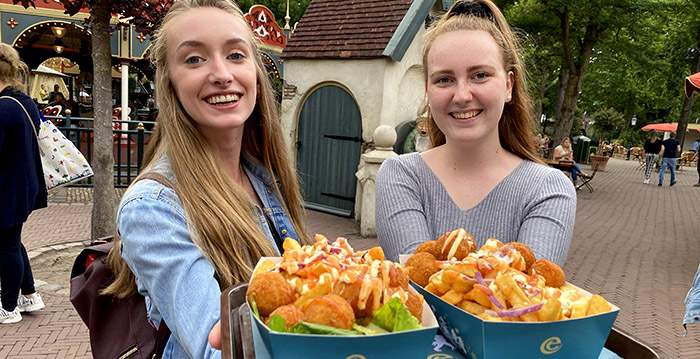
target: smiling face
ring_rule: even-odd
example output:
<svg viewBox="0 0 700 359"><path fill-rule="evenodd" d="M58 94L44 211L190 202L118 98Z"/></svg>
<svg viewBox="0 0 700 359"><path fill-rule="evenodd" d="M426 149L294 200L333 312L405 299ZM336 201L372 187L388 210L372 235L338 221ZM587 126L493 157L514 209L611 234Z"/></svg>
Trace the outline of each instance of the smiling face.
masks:
<svg viewBox="0 0 700 359"><path fill-rule="evenodd" d="M513 73L505 71L500 48L488 32L477 30L460 30L448 32L438 36L433 43L427 55L427 82L426 86L431 112L437 126L445 135L446 141L471 141L494 140L498 144L498 124L501 118L505 103L509 101L512 89Z"/></svg>
<svg viewBox="0 0 700 359"><path fill-rule="evenodd" d="M170 72L170 78L176 94L184 109L207 138L221 134L223 130L234 129L241 134L245 123L256 105L257 83L253 47L245 24L226 11L217 8L203 7L189 10L174 20L169 29L167 61Z"/></svg>

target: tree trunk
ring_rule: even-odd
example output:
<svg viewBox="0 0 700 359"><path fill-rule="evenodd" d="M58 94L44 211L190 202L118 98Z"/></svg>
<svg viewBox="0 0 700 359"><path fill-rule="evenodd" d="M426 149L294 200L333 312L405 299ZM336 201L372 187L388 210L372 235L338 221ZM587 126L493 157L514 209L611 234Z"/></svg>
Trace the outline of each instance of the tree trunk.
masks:
<svg viewBox="0 0 700 359"><path fill-rule="evenodd" d="M569 77L569 71L567 67L562 67L560 71L558 76L559 80L558 82L557 97L557 101L555 107L555 112L554 116L557 121L561 116L561 111L565 95L565 91L567 86L567 82Z"/></svg>
<svg viewBox="0 0 700 359"><path fill-rule="evenodd" d="M677 139L680 143L681 149L683 148L685 134L687 127L688 120L693 101L693 95L692 92L690 97L686 97L683 105L679 120L677 131ZM698 53L700 49L700 32L698 35L698 45L697 45L691 68L691 75L700 71L700 54Z"/></svg>
<svg viewBox="0 0 700 359"><path fill-rule="evenodd" d="M582 82L582 75L580 75L575 71L569 71L569 75L567 81L567 85L565 89L560 116L555 123L554 134L554 144L560 144L564 138L569 137L574 120L574 115Z"/></svg>
<svg viewBox="0 0 700 359"><path fill-rule="evenodd" d="M115 215L116 199L114 189L113 167L114 163L113 154L113 139L111 115L112 111L111 49L110 44L110 18L109 7L105 0L96 0L90 9L92 21L92 53L94 82L93 87L94 124L94 152L92 165L95 173L93 181L94 187L91 232L92 239L115 234Z"/></svg>

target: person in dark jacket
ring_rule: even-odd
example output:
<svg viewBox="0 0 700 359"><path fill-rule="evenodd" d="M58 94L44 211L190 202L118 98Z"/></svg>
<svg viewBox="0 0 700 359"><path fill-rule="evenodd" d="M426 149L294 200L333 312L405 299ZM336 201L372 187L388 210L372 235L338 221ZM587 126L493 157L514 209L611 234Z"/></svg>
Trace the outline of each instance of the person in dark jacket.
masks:
<svg viewBox="0 0 700 359"><path fill-rule="evenodd" d="M27 69L14 48L5 44L0 44L0 197L0 272L1 292L0 324L16 323L22 319L20 312L30 312L43 308L44 304L39 294L35 291L32 273L26 250L21 242L21 233L23 224L33 210L47 207L47 193L35 130L38 131L40 124L39 112L33 100L23 92L24 86L19 75ZM31 122L27 117L26 110L31 118Z"/></svg>
<svg viewBox="0 0 700 359"><path fill-rule="evenodd" d="M670 138L666 139L662 143L660 154L663 156L662 160L662 164L659 177L659 181L658 186L662 186L663 182L664 174L667 167L670 167L671 177L670 186L674 186L676 182L675 180L675 176L677 161L678 154L680 153L680 142L676 138L676 132L671 130L670 134Z"/></svg>

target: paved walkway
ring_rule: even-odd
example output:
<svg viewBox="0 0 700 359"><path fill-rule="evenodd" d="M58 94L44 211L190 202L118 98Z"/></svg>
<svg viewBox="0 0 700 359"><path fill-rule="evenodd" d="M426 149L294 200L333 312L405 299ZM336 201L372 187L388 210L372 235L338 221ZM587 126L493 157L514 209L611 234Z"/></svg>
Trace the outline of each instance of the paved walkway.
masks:
<svg viewBox="0 0 700 359"><path fill-rule="evenodd" d="M700 358L700 325L690 326L688 336L684 338L681 323L684 307L684 298L700 261L700 189L691 186L698 181L694 167L678 173L675 187L668 187L668 173L664 187L642 184L643 173L637 169L637 162L610 159L605 172L599 172L592 183L595 189L592 194L583 188L578 194L577 215L573 241L564 269L568 280L592 292L599 293L622 309L615 325L653 347L666 358ZM47 305L45 309L25 316L21 323L0 326L0 358L91 358L87 331L65 296L40 289ZM31 255L42 255L51 245L88 241L91 210L89 191L84 189L64 189L51 194L50 207L34 212L24 227L23 240ZM361 239L357 225L350 220L312 211L308 217L310 230L330 237L346 236L357 249L364 249L376 244L376 238ZM54 224L55 228L42 228L49 221ZM588 166L582 165L583 170L589 170Z"/></svg>

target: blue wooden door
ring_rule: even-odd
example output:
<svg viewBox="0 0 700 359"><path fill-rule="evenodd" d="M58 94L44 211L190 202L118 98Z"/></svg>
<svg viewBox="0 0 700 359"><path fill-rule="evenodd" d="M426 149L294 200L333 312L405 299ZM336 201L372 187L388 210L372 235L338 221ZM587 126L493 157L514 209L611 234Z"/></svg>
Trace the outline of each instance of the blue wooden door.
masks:
<svg viewBox="0 0 700 359"><path fill-rule="evenodd" d="M305 200L306 206L312 209L344 216L350 216L354 208L356 185L356 173L361 153L361 115L358 107L352 96L342 88L334 85L325 85L313 91L306 100L303 105L298 124L297 143L297 168Z"/></svg>

